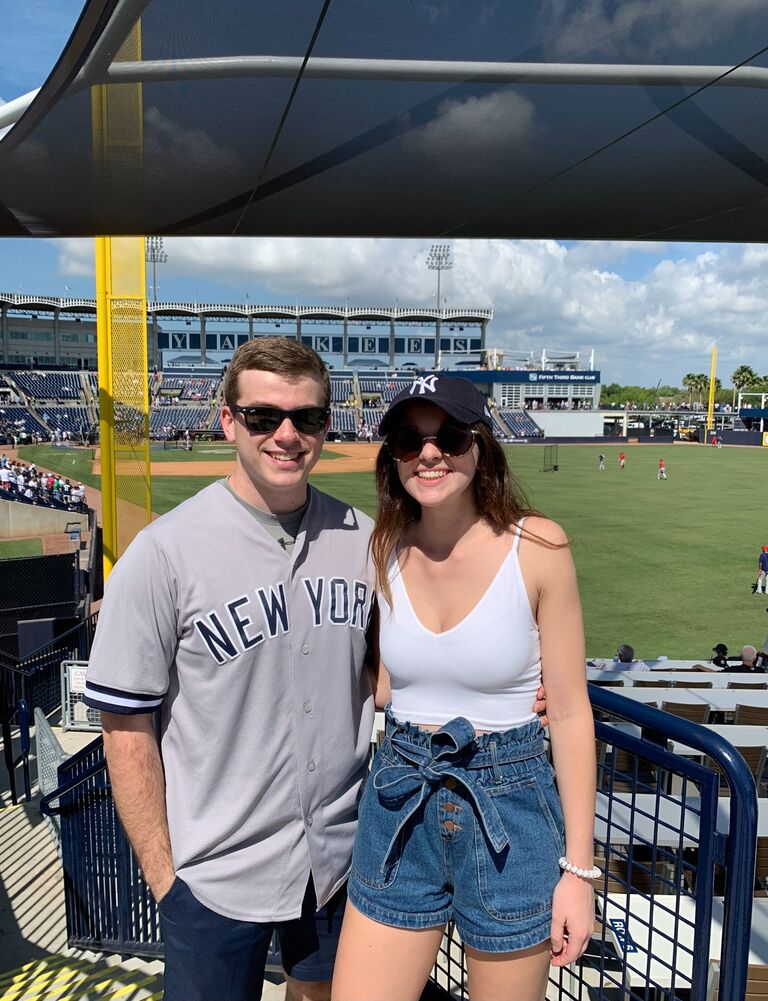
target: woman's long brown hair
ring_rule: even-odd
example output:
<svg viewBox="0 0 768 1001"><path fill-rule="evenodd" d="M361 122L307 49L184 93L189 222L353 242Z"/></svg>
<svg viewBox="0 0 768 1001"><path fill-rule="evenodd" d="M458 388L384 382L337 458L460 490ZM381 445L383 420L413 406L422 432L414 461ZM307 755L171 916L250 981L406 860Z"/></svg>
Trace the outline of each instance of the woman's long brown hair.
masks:
<svg viewBox="0 0 768 1001"><path fill-rule="evenodd" d="M521 485L509 470L504 451L484 422L480 421L472 425L479 451L478 463L473 483L477 508L498 535L505 532L522 518L540 514L530 504ZM420 521L422 506L406 492L400 480L396 462L392 457L385 442L378 453L376 464L377 516L370 544L371 553L375 569L377 586L387 601L392 602L387 571L390 556L404 535L409 524Z"/></svg>

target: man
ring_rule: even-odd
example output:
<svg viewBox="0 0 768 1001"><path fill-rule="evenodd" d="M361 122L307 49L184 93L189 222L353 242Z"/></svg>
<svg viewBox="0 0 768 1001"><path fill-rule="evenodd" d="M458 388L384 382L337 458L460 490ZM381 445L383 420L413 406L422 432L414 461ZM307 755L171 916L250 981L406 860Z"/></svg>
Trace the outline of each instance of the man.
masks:
<svg viewBox="0 0 768 1001"><path fill-rule="evenodd" d="M598 458L598 467L599 471L605 471L605 453L601 452Z"/></svg>
<svg viewBox="0 0 768 1001"><path fill-rule="evenodd" d="M158 901L166 953L165 1001L259 1001L268 946L276 929L287 976L286 1001L327 1001L342 916L361 784L366 772L374 706L365 664L368 633L373 640L373 575L367 551L372 522L367 516L307 485L309 474L319 458L330 417L330 379L321 358L293 339L260 337L237 349L226 374L221 419L225 437L236 446L235 470L144 529L118 561L108 581L89 663L85 702L102 710L105 747L115 802L150 889ZM152 712L162 708L160 752L154 734Z"/></svg>
<svg viewBox="0 0 768 1001"><path fill-rule="evenodd" d="M623 471L625 468L625 463L626 459L625 454L622 450L619 455L619 471Z"/></svg>
<svg viewBox="0 0 768 1001"><path fill-rule="evenodd" d="M618 647L615 661L611 664L606 665L606 669L613 670L651 671L649 665L642 661L636 660L634 656L635 652L634 648L627 644L623 644Z"/></svg>
<svg viewBox="0 0 768 1001"><path fill-rule="evenodd" d="M733 673L765 673L765 668L757 666L758 651L753 645L745 645L741 651L741 662L730 665L723 671Z"/></svg>
<svg viewBox="0 0 768 1001"><path fill-rule="evenodd" d="M739 662L733 663L726 661L726 666L722 668L709 667L701 664L693 666L692 670L698 671L711 672L719 670L723 673L765 673L765 666L758 666L758 651L753 645L745 645L741 650ZM716 658L713 658L712 664L716 663Z"/></svg>
<svg viewBox="0 0 768 1001"><path fill-rule="evenodd" d="M279 931L290 999L327 997L355 829L357 799L366 769L374 707L364 661L374 595L367 546L372 523L366 515L308 486L308 474L318 460L329 422L330 380L321 358L298 342L279 338L258 338L237 350L225 377L222 428L238 454L232 476L209 486L140 533L118 562L108 582L88 671L87 703L102 709L106 755L117 808L160 910L166 957L166 1001L244 1001L260 997L265 960L274 927ZM153 729L152 711L161 705L161 759Z"/></svg>
<svg viewBox="0 0 768 1001"><path fill-rule="evenodd" d="M752 586L752 593L768 593L768 546L763 546L758 561L758 576L756 581Z"/></svg>
<svg viewBox="0 0 768 1001"><path fill-rule="evenodd" d="M665 461L663 458L659 458L658 467L657 480L666 480L667 478Z"/></svg>

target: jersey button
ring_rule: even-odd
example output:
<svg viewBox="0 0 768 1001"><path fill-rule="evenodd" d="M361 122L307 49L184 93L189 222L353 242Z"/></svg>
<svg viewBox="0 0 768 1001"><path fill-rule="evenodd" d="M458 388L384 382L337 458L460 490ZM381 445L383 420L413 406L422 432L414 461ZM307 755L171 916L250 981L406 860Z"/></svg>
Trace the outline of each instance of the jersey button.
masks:
<svg viewBox="0 0 768 1001"><path fill-rule="evenodd" d="M303 703L303 711L307 714L311 713L312 709L312 703L307 701Z"/></svg>
<svg viewBox="0 0 768 1001"><path fill-rule="evenodd" d="M310 651L309 645L305 644L304 644L301 649L303 655L308 655Z"/></svg>
<svg viewBox="0 0 768 1001"><path fill-rule="evenodd" d="M312 827L313 823L313 818L311 815L306 818L306 823L308 827Z"/></svg>
<svg viewBox="0 0 768 1001"><path fill-rule="evenodd" d="M308 771L313 772L316 768L316 764L314 760L310 760L307 765L307 767Z"/></svg>

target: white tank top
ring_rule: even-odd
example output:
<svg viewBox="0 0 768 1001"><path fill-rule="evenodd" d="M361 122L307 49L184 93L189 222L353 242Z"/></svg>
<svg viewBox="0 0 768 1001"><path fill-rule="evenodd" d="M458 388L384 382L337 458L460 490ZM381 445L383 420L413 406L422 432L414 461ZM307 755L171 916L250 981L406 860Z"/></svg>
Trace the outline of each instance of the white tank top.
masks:
<svg viewBox="0 0 768 1001"><path fill-rule="evenodd" d="M389 577L392 594L392 606L379 594L381 610L380 653L391 679L391 708L398 721L441 725L458 716L466 717L477 730L502 731L535 720L532 708L541 677L540 637L533 617L518 558L519 541L523 520L515 531L513 545L484 595L459 624L439 634L427 629L416 616L407 593L395 553L390 560Z"/></svg>

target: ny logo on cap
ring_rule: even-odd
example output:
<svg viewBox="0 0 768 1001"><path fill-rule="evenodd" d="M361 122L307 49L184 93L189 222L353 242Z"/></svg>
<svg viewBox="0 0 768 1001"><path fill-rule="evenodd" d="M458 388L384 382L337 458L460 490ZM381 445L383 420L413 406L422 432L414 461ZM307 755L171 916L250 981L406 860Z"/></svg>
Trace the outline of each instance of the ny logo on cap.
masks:
<svg viewBox="0 0 768 1001"><path fill-rule="evenodd" d="M418 388L418 395L424 395L428 391L432 393L436 392L436 384L439 378L435 375L428 375L430 376L419 377L415 379L410 389L410 395L414 395Z"/></svg>

